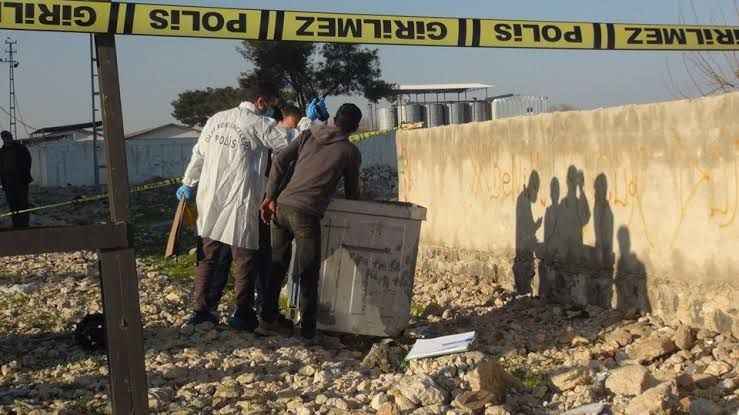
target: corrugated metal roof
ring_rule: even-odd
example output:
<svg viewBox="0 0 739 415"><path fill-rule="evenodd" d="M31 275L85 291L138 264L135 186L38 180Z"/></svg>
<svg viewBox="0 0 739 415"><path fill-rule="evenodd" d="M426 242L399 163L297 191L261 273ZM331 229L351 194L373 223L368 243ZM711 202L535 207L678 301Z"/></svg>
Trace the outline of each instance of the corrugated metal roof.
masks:
<svg viewBox="0 0 739 415"><path fill-rule="evenodd" d="M36 136L49 135L57 133L63 133L80 130L93 127L93 123L89 122L87 123L71 124L67 125L48 127L39 129L31 133L31 137ZM98 121L94 124L98 127L102 126L102 121Z"/></svg>
<svg viewBox="0 0 739 415"><path fill-rule="evenodd" d="M406 85L400 85L393 90L397 93L407 94L418 93L458 93L468 91L484 89L494 87L490 85L478 83L450 83L448 84L428 84Z"/></svg>
<svg viewBox="0 0 739 415"><path fill-rule="evenodd" d="M154 132L160 130L171 127L175 128L179 128L183 130L191 130L199 133L202 129L196 126L191 127L174 123L169 123L154 127L136 131L131 133L126 134L124 137L125 140L131 140ZM90 134L86 136L82 137L77 140L78 142L89 141L93 140L91 131ZM104 141L103 131L100 131L98 135L98 140Z"/></svg>
<svg viewBox="0 0 739 415"><path fill-rule="evenodd" d="M200 127L191 127L174 123L169 123L162 125L137 131L125 135L125 140L131 139L151 133L158 130L170 127L179 128L186 130L201 131Z"/></svg>

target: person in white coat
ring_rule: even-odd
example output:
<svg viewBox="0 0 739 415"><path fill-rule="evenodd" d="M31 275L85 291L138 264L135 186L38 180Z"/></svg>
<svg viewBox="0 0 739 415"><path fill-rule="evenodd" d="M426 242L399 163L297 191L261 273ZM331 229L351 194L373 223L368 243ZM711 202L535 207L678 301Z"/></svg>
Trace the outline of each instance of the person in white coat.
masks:
<svg viewBox="0 0 739 415"><path fill-rule="evenodd" d="M270 149L276 152L288 146L287 130L280 128L270 116L277 101L278 88L270 83L258 82L246 89L246 100L239 107L217 113L207 121L196 144L177 195L180 200L192 200L197 186L196 202L198 211L197 230L202 240L202 252L198 261L193 298L194 312L189 323L196 324L208 321L218 323L215 313L226 283L217 275L225 251L230 251L234 266L233 270L236 296L236 310L228 324L235 329L253 331L259 326L253 306L259 247L259 231L258 212L265 190L265 172Z"/></svg>

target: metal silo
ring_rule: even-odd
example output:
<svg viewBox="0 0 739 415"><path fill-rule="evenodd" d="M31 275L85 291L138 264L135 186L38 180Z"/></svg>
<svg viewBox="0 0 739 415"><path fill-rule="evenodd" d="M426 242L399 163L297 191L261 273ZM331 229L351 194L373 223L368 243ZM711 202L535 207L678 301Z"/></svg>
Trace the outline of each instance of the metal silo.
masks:
<svg viewBox="0 0 739 415"><path fill-rule="evenodd" d="M423 120L422 106L418 104L412 103L398 107L398 116L399 124L416 123L424 121Z"/></svg>
<svg viewBox="0 0 739 415"><path fill-rule="evenodd" d="M382 131L385 130L390 130L395 128L398 126L397 117L397 111L396 107L385 107L381 108L377 111L378 123L378 129Z"/></svg>
<svg viewBox="0 0 739 415"><path fill-rule="evenodd" d="M465 103L461 103L457 102L448 104L448 114L449 124L463 124L468 122L467 111L467 106Z"/></svg>
<svg viewBox="0 0 739 415"><path fill-rule="evenodd" d="M469 104L471 117L471 122L479 122L488 121L491 119L490 110L490 104L485 101L474 101Z"/></svg>
<svg viewBox="0 0 739 415"><path fill-rule="evenodd" d="M431 128L445 125L447 124L445 111L446 109L444 105L436 103L432 103L425 106L426 118L426 127Z"/></svg>

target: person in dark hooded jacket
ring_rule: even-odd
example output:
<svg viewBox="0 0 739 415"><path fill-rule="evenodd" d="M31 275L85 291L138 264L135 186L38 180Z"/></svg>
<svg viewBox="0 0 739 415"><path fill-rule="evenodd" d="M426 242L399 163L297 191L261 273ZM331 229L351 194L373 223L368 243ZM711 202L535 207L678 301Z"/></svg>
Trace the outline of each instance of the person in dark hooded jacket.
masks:
<svg viewBox="0 0 739 415"><path fill-rule="evenodd" d="M2 184L11 212L21 211L29 208L29 185L33 180L31 176L31 167L32 161L30 153L26 146L15 141L12 134L8 131L1 131L0 136L4 144L0 149L0 184ZM29 213L12 214L12 219L13 227L17 228L28 227L30 219Z"/></svg>
<svg viewBox="0 0 739 415"><path fill-rule="evenodd" d="M321 232L320 223L341 178L343 177L347 199L359 199L359 170L361 163L361 155L357 147L348 140L348 136L357 130L362 117L360 109L355 104L344 104L338 110L334 119L335 126L315 126L304 132L285 149L274 158L267 186L266 198L261 208L262 219L266 222L274 219L271 228L272 250L272 267L270 283L270 292L262 311L262 321L259 326L268 331L279 331L278 316L279 282L283 280L290 264L292 239L296 241L294 264L294 274L298 279L300 286L301 335L309 341L315 337L318 306L318 285L321 256ZM281 184L292 162L295 162L294 171L283 191Z"/></svg>

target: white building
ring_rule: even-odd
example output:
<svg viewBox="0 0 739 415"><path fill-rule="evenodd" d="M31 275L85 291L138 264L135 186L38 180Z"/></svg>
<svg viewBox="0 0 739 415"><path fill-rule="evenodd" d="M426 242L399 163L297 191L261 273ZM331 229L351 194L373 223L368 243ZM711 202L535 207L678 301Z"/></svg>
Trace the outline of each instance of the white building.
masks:
<svg viewBox="0 0 739 415"><path fill-rule="evenodd" d="M550 111L550 101L548 97L530 96L511 95L493 99L491 104L492 110L492 119L494 120L512 117L525 116L530 116L538 114L545 113Z"/></svg>
<svg viewBox="0 0 739 415"><path fill-rule="evenodd" d="M94 185L91 124L79 124L68 126L54 127L35 131L27 141L33 159L32 174L34 178L34 185L47 187L62 186L85 186ZM156 178L167 178L181 176L189 161L192 149L200 133L200 129L170 123L161 126L136 132L126 135L127 160L130 184L137 184ZM104 138L99 136L97 145L98 161L100 165L105 165ZM100 183L106 184L106 170L100 167Z"/></svg>

